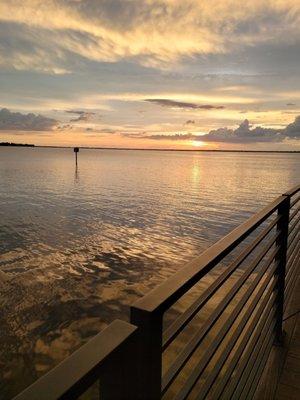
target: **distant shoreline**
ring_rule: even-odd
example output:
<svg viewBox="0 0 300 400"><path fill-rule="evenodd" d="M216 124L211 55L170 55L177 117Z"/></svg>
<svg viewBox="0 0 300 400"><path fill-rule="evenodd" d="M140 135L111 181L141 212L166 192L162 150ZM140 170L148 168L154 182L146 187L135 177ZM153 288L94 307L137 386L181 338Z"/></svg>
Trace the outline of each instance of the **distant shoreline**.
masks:
<svg viewBox="0 0 300 400"><path fill-rule="evenodd" d="M24 144L20 143L4 142L0 142L0 146L7 147L37 147L33 144Z"/></svg>
<svg viewBox="0 0 300 400"><path fill-rule="evenodd" d="M129 148L107 147L93 147L83 146L78 149L91 150L106 150L129 151L150 151L171 152L169 151L178 152L202 152L225 153L300 153L300 150L244 150L240 149L236 150L232 149L233 150L211 149L172 149L140 148ZM0 146L7 147L31 147L40 148L71 149L75 146L59 146L26 144L2 142Z"/></svg>
<svg viewBox="0 0 300 400"><path fill-rule="evenodd" d="M101 150L111 150L134 151L160 151L165 152L163 151L186 152L227 152L232 153L230 152L243 153L300 153L300 150L271 150L241 150L243 149L236 150L208 149L171 149L139 148L128 148L106 147L91 147L83 146L78 148L80 149ZM37 145L34 147L41 148L68 148L73 149L73 146L51 146Z"/></svg>

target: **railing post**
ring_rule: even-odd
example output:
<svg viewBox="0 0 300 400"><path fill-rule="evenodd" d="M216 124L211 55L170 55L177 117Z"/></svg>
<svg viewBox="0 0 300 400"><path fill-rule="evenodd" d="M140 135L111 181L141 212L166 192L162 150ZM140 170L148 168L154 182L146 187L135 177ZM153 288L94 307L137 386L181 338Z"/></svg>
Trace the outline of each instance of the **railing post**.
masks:
<svg viewBox="0 0 300 400"><path fill-rule="evenodd" d="M141 400L157 400L161 399L161 387L162 365L162 314L160 313L151 312L132 306L131 309L131 323L138 327L138 372L137 381L139 393L137 398Z"/></svg>
<svg viewBox="0 0 300 400"><path fill-rule="evenodd" d="M137 330L117 349L113 352L105 363L101 371L99 386L99 400L138 400L137 374L138 368L138 330Z"/></svg>
<svg viewBox="0 0 300 400"><path fill-rule="evenodd" d="M276 262L278 263L277 272L277 283L278 293L277 297L276 328L276 336L275 341L277 345L282 345L284 337L283 326L284 299L285 297L285 279L286 271L287 249L288 234L289 222L290 200L290 196L284 195L284 199L278 208L278 216L281 217L277 225L277 231L279 231L279 236L276 243L279 248L278 253L276 257Z"/></svg>

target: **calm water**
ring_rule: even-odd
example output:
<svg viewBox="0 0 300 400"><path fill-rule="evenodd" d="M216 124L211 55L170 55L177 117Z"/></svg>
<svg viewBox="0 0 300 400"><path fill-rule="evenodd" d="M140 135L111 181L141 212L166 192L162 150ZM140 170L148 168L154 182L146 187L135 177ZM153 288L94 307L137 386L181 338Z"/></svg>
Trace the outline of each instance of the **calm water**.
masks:
<svg viewBox="0 0 300 400"><path fill-rule="evenodd" d="M74 155L71 149L13 148L0 148L0 327L0 392L3 400L11 397L69 354L116 317L127 318L129 304L182 266L184 262L192 258L243 221L271 199L299 182L300 154L217 153L91 150L80 150L78 170L74 164Z"/></svg>

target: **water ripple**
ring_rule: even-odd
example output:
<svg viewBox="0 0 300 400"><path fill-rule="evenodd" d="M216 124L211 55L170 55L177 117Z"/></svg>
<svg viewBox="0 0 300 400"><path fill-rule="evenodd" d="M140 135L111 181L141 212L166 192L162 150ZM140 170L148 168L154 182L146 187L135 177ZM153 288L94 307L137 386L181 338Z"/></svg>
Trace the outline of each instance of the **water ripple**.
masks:
<svg viewBox="0 0 300 400"><path fill-rule="evenodd" d="M186 262L239 224L274 197L297 183L300 161L299 154L265 154L156 152L80 150L78 171L74 167L73 153L71 149L8 148L0 150L0 289L0 325L0 391L7 400L64 358L115 318L127 318L129 304L172 274Z"/></svg>

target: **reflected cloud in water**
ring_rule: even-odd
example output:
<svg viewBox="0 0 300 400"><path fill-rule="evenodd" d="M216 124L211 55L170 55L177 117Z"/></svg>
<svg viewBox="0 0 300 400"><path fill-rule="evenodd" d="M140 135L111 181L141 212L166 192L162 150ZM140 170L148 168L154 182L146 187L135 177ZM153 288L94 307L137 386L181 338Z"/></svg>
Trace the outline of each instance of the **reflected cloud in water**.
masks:
<svg viewBox="0 0 300 400"><path fill-rule="evenodd" d="M299 154L273 154L204 153L90 150L80 150L80 167L74 169L74 157L72 149L35 149L1 149L0 166L0 249L1 253L0 268L0 325L0 392L8 399L55 365L115 318L127 318L129 304L175 272L186 262L240 223L274 196L282 192L297 182L300 163Z"/></svg>

